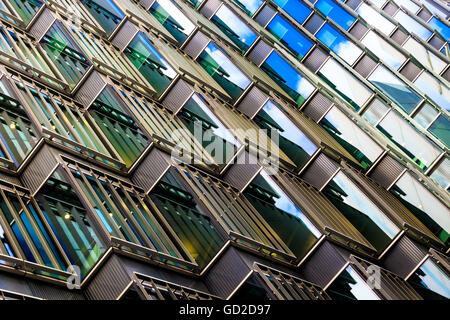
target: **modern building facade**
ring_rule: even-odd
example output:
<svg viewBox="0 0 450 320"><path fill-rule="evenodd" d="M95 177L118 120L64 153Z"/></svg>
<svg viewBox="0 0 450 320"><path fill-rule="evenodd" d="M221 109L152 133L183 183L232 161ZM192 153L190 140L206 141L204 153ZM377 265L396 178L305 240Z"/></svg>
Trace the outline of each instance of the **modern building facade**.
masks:
<svg viewBox="0 0 450 320"><path fill-rule="evenodd" d="M367 300L395 300L450 299L450 90L450 7L443 1L421 0L0 0L0 299L117 300Z"/></svg>

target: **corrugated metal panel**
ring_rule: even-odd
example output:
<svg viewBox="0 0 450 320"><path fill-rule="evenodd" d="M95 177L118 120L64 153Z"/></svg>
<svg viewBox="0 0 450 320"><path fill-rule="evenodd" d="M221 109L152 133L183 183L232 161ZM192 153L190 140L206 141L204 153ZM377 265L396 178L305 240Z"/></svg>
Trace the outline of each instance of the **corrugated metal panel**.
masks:
<svg viewBox="0 0 450 320"><path fill-rule="evenodd" d="M130 21L126 21L120 28L118 32L115 35L111 42L121 51L123 51L129 44L139 31L137 27L132 23Z"/></svg>
<svg viewBox="0 0 450 320"><path fill-rule="evenodd" d="M220 297L227 298L245 278L251 269L246 265L235 248L229 247L227 250L207 273L204 278L204 281L210 292Z"/></svg>
<svg viewBox="0 0 450 320"><path fill-rule="evenodd" d="M329 99L319 92L317 92L314 96L306 105L303 110L304 113L315 121L318 122L326 113L330 108L332 104L332 103Z"/></svg>
<svg viewBox="0 0 450 320"><path fill-rule="evenodd" d="M231 185L241 191L245 189L261 170L261 166L257 162L257 158L245 151L240 154L237 159L237 163L234 164L229 168L224 177L224 180Z"/></svg>
<svg viewBox="0 0 450 320"><path fill-rule="evenodd" d="M305 27L310 33L315 34L317 30L321 27L324 21L319 15L315 14L313 14L313 16L306 22Z"/></svg>
<svg viewBox="0 0 450 320"><path fill-rule="evenodd" d="M268 5L265 5L260 11L254 19L261 25L264 27L267 25L276 14L276 12L273 8Z"/></svg>
<svg viewBox="0 0 450 320"><path fill-rule="evenodd" d="M436 49L439 50L441 49L444 43L444 40L443 40L435 34L428 42L428 43Z"/></svg>
<svg viewBox="0 0 450 320"><path fill-rule="evenodd" d="M304 263L300 269L301 277L318 285L323 288L338 275L347 262L334 245L327 241L324 241L312 254L310 258Z"/></svg>
<svg viewBox="0 0 450 320"><path fill-rule="evenodd" d="M427 249L417 243L413 241L404 234L395 244L383 258L382 263L384 267L400 276L400 277L404 278L410 274L419 264L424 258L427 254Z"/></svg>
<svg viewBox="0 0 450 320"><path fill-rule="evenodd" d="M153 186L157 183L162 176L163 176L170 166L170 156L157 149L153 149L142 162L139 166L135 171L131 179L136 185L142 188L146 191L150 191Z"/></svg>
<svg viewBox="0 0 450 320"><path fill-rule="evenodd" d="M413 63L414 62L409 61L402 69L400 72L401 74L405 76L408 80L413 81L417 76L421 70L418 66Z"/></svg>
<svg viewBox="0 0 450 320"><path fill-rule="evenodd" d="M3 181L17 185L21 185L19 178L7 174L2 172L0 172L0 181Z"/></svg>
<svg viewBox="0 0 450 320"><path fill-rule="evenodd" d="M140 0L140 4L147 10L149 10L152 5L157 1L155 0Z"/></svg>
<svg viewBox="0 0 450 320"><path fill-rule="evenodd" d="M29 32L30 32L39 42L42 38L47 32L56 20L52 13L49 9L45 8L39 16L34 22Z"/></svg>
<svg viewBox="0 0 450 320"><path fill-rule="evenodd" d="M370 177L373 179L385 188L389 188L404 170L404 167L390 156L386 155L383 158L370 173Z"/></svg>
<svg viewBox="0 0 450 320"><path fill-rule="evenodd" d="M346 5L350 7L350 8L354 10L358 7L361 2L361 0L348 0L346 3Z"/></svg>
<svg viewBox="0 0 450 320"><path fill-rule="evenodd" d="M398 11L398 7L392 3L390 1L383 9L384 12L391 16L392 16Z"/></svg>
<svg viewBox="0 0 450 320"><path fill-rule="evenodd" d="M77 92L75 96L75 100L82 104L86 108L90 107L90 106L95 100L103 90L106 87L106 83L101 74L97 71L93 71L82 85Z"/></svg>
<svg viewBox="0 0 450 320"><path fill-rule="evenodd" d="M46 180L58 164L57 156L48 145L44 145L41 149L36 155L27 167L23 172L21 176L21 180L24 186L30 189L31 193L35 193L41 186Z"/></svg>
<svg viewBox="0 0 450 320"><path fill-rule="evenodd" d="M422 8L420 12L416 15L424 21L426 22L430 19L432 15L424 8Z"/></svg>
<svg viewBox="0 0 450 320"><path fill-rule="evenodd" d="M315 72L320 68L328 56L323 50L316 47L307 57L303 63L312 71Z"/></svg>
<svg viewBox="0 0 450 320"><path fill-rule="evenodd" d="M113 300L117 299L131 281L131 278L122 265L118 257L113 254L94 276L94 277L89 283L85 292L86 297L90 300Z"/></svg>
<svg viewBox="0 0 450 320"><path fill-rule="evenodd" d="M179 79L175 85L171 89L167 95L162 102L163 105L174 113L176 114L185 104L190 98L194 92L191 86L189 86L183 79Z"/></svg>
<svg viewBox="0 0 450 320"><path fill-rule="evenodd" d="M249 54L248 55L248 59L254 63L258 66L262 64L266 59L272 51L272 47L271 47L266 43L264 41L260 40L253 48Z"/></svg>
<svg viewBox="0 0 450 320"><path fill-rule="evenodd" d="M358 20L353 26L351 30L350 29L350 34L352 34L356 39L361 40L363 36L367 33L368 30L369 29L360 22Z"/></svg>
<svg viewBox="0 0 450 320"><path fill-rule="evenodd" d="M450 67L447 67L447 69L442 75L442 77L448 81L450 81Z"/></svg>
<svg viewBox="0 0 450 320"><path fill-rule="evenodd" d="M215 13L222 3L222 1L218 0L208 0L202 7L200 11L206 18L210 19Z"/></svg>
<svg viewBox="0 0 450 320"><path fill-rule="evenodd" d="M33 281L27 281L33 296L41 298L47 300L85 300L85 298L80 291L76 290L70 290L66 288L47 285L45 283Z"/></svg>
<svg viewBox="0 0 450 320"><path fill-rule="evenodd" d="M196 33L191 39L185 47L183 51L195 60L198 56L204 49L208 44L210 41L208 37L206 35L199 31L196 32Z"/></svg>
<svg viewBox="0 0 450 320"><path fill-rule="evenodd" d="M238 109L249 117L252 118L257 114L268 100L268 96L259 89L257 87L253 86L238 105Z"/></svg>
<svg viewBox="0 0 450 320"><path fill-rule="evenodd" d="M356 65L354 68L362 77L367 78L368 76L375 67L377 64L374 60L367 55L364 55Z"/></svg>
<svg viewBox="0 0 450 320"><path fill-rule="evenodd" d="M391 35L391 39L397 43L397 44L401 46L404 43L408 36L402 31L399 29L398 29Z"/></svg>
<svg viewBox="0 0 450 320"><path fill-rule="evenodd" d="M315 187L319 190L325 186L325 185L336 172L339 167L335 162L328 158L325 154L321 153L310 165L305 171L302 175L302 179Z"/></svg>

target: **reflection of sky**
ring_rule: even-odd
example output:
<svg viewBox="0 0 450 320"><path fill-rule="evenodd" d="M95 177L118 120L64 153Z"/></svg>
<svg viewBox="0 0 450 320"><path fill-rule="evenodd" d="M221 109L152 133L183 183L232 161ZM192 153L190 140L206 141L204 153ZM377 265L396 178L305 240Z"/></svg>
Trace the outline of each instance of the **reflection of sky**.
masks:
<svg viewBox="0 0 450 320"><path fill-rule="evenodd" d="M274 0L273 2L275 3L281 8L285 11L293 18L298 22L302 24L309 15L311 11L309 8L298 0Z"/></svg>
<svg viewBox="0 0 450 320"><path fill-rule="evenodd" d="M392 239L399 231L398 227L397 227L356 187L344 173L339 172L333 180L348 196L343 198L345 203L350 206L356 209L365 214L375 223Z"/></svg>
<svg viewBox="0 0 450 320"><path fill-rule="evenodd" d="M342 8L335 3L331 0L320 0L316 2L315 7L325 15L332 19L336 23L345 30L349 30L348 29L356 19Z"/></svg>
<svg viewBox="0 0 450 320"><path fill-rule="evenodd" d="M447 41L448 42L450 42L450 28L440 21L435 17L433 17L428 23L436 29Z"/></svg>
<svg viewBox="0 0 450 320"><path fill-rule="evenodd" d="M447 109L445 110L450 110L450 97L449 90L445 86L441 84L435 79L427 74L423 73L414 83L421 91L429 96L435 103L441 107Z"/></svg>
<svg viewBox="0 0 450 320"><path fill-rule="evenodd" d="M252 15L255 13L258 8L262 5L263 1L264 0L239 0L235 2L239 2L245 6L245 7L250 13Z"/></svg>
<svg viewBox="0 0 450 320"><path fill-rule="evenodd" d="M227 79L232 82L238 86L242 89L244 89L250 84L250 80L226 57L224 53L213 44L211 43L205 48L205 52L211 56L218 65L228 73Z"/></svg>
<svg viewBox="0 0 450 320"><path fill-rule="evenodd" d="M405 7L407 9L413 13L416 13L419 9L420 7L416 4L409 0L394 0L394 1L397 5Z"/></svg>
<svg viewBox="0 0 450 320"><path fill-rule="evenodd" d="M223 4L217 12L216 11L216 16L222 20L234 33L238 34L241 41L249 46L256 40L257 36L254 31L250 28L235 15L237 14L234 13Z"/></svg>
<svg viewBox="0 0 450 320"><path fill-rule="evenodd" d="M386 35L388 36L392 31L395 27L395 25L381 15L372 8L366 4L364 3L357 9L357 13L365 20L373 26L375 27Z"/></svg>
<svg viewBox="0 0 450 320"><path fill-rule="evenodd" d="M265 62L274 70L286 81L285 83L287 86L303 96L305 99L311 95L314 90L314 86L310 82L304 78L288 63L275 52L273 52L267 59Z"/></svg>
<svg viewBox="0 0 450 320"><path fill-rule="evenodd" d="M358 58L362 51L355 45L350 41L331 26L327 22L320 30L317 34L316 37L320 40L348 63L351 64Z"/></svg>
<svg viewBox="0 0 450 320"><path fill-rule="evenodd" d="M383 5L387 0L370 0L370 2L374 4L376 6L381 9L381 8Z"/></svg>
<svg viewBox="0 0 450 320"><path fill-rule="evenodd" d="M94 2L111 12L117 16L121 18L125 17L124 16L124 15L120 9L115 5L113 1L109 0L95 0Z"/></svg>
<svg viewBox="0 0 450 320"><path fill-rule="evenodd" d="M398 11L395 15L394 18L406 29L410 32L415 34L421 38L426 41L430 36L431 36L432 32L419 23L402 11Z"/></svg>
<svg viewBox="0 0 450 320"><path fill-rule="evenodd" d="M385 41L380 38L375 32L369 31L366 35L361 41L361 42L381 59L391 67L397 70L401 66L405 59L405 57L389 44Z"/></svg>
<svg viewBox="0 0 450 320"><path fill-rule="evenodd" d="M318 149L292 122L275 104L270 101L264 106L263 110L282 128L283 128L284 132L280 132L280 135L293 142L304 149L310 156Z"/></svg>
<svg viewBox="0 0 450 320"><path fill-rule="evenodd" d="M351 292L355 297L358 300L380 300L379 298L373 291L369 286L354 270L351 266L346 267L346 272L354 279L356 283L355 284L349 283L349 285L351 288Z"/></svg>
<svg viewBox="0 0 450 320"><path fill-rule="evenodd" d="M433 291L449 299L450 299L450 280L448 276L433 262L428 258L420 268L425 274L425 276L420 276L423 285Z"/></svg>
<svg viewBox="0 0 450 320"><path fill-rule="evenodd" d="M300 219L310 231L314 234L316 238L320 238L321 234L317 229L301 211L295 205L278 186L266 172L262 170L261 175L270 186L280 197L273 199L276 201L275 206L280 209Z"/></svg>
<svg viewBox="0 0 450 320"><path fill-rule="evenodd" d="M170 0L157 0L157 3L168 13L169 13L172 18L184 28L183 32L186 34L190 34L194 29L195 27L193 23L173 4Z"/></svg>

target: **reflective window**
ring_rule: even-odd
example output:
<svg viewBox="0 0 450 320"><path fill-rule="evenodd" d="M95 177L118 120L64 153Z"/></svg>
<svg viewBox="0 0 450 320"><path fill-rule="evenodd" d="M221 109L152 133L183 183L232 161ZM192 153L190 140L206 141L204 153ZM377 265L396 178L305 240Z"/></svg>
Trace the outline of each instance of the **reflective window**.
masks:
<svg viewBox="0 0 450 320"><path fill-rule="evenodd" d="M425 171L428 167L440 155L441 150L433 144L421 134L414 129L410 124L393 111L391 111L379 124L377 127L383 133L401 149L415 162Z"/></svg>
<svg viewBox="0 0 450 320"><path fill-rule="evenodd" d="M274 0L273 2L276 4L285 11L294 19L299 23L301 24L304 22L311 12L311 10L299 0Z"/></svg>
<svg viewBox="0 0 450 320"><path fill-rule="evenodd" d="M413 13L417 13L420 8L420 6L419 6L410 0L393 0L398 6L402 6L404 7Z"/></svg>
<svg viewBox="0 0 450 320"><path fill-rule="evenodd" d="M449 158L444 158L444 159L439 165L433 172L430 177L440 185L446 190L448 191L450 188L450 162Z"/></svg>
<svg viewBox="0 0 450 320"><path fill-rule="evenodd" d="M80 0L85 6L89 12L96 20L108 35L111 35L112 33L120 23L125 16L123 12L116 6L112 0Z"/></svg>
<svg viewBox="0 0 450 320"><path fill-rule="evenodd" d="M428 50L422 45L418 42L412 38L408 38L405 42L402 47L405 49L425 66L431 70L441 74L442 70L448 65L446 63Z"/></svg>
<svg viewBox="0 0 450 320"><path fill-rule="evenodd" d="M276 52L272 52L261 67L289 96L296 101L297 105L301 106L306 99L311 95L315 88L311 83L300 74Z"/></svg>
<svg viewBox="0 0 450 320"><path fill-rule="evenodd" d="M293 26L283 18L279 15L276 15L269 24L266 28L282 43L286 45L286 46L300 60L304 57L306 53L310 50L312 46L312 42L308 39Z"/></svg>
<svg viewBox="0 0 450 320"><path fill-rule="evenodd" d="M375 10L368 5L362 2L362 5L358 8L356 12L366 21L374 27L386 35L390 35L391 32L395 29L395 25L388 20Z"/></svg>
<svg viewBox="0 0 450 320"><path fill-rule="evenodd" d="M428 73L424 71L413 83L424 93L429 97L439 106L447 110L450 110L450 91L447 86L443 84L435 78Z"/></svg>
<svg viewBox="0 0 450 320"><path fill-rule="evenodd" d="M352 224L376 249L380 251L386 248L392 238L394 238L400 230L394 223L390 221L386 215L342 172L339 172L327 186L324 190L324 192L328 198Z"/></svg>
<svg viewBox="0 0 450 320"><path fill-rule="evenodd" d="M321 12L328 17L345 30L348 30L353 23L356 19L344 9L335 3L331 0L319 0L315 3L315 7Z"/></svg>
<svg viewBox="0 0 450 320"><path fill-rule="evenodd" d="M264 0L233 0L240 8L250 16L253 16L255 13L261 6L264 2Z"/></svg>
<svg viewBox="0 0 450 320"><path fill-rule="evenodd" d="M9 2L22 20L25 24L28 24L39 10L43 4L43 2L39 0L10 0Z"/></svg>
<svg viewBox="0 0 450 320"><path fill-rule="evenodd" d="M450 121L448 117L446 115L442 114L436 120L429 128L428 130L447 146L447 148L450 148L450 130L449 132L450 125Z"/></svg>
<svg viewBox="0 0 450 320"><path fill-rule="evenodd" d="M444 38L447 42L450 42L450 28L442 22L435 17L432 17L428 23L429 24L437 30Z"/></svg>
<svg viewBox="0 0 450 320"><path fill-rule="evenodd" d="M380 300L380 299L369 286L367 282L356 272L352 266L348 266L328 288L327 292L333 300L341 301L354 300Z"/></svg>
<svg viewBox="0 0 450 320"><path fill-rule="evenodd" d="M262 129L266 129L270 137L272 129L277 130L280 136L279 147L298 167L303 167L314 153L317 151L318 147L311 142L308 137L304 135L302 131L295 125L277 105L269 101L257 115L254 120Z"/></svg>
<svg viewBox="0 0 450 320"><path fill-rule="evenodd" d="M422 99L422 98L410 89L407 85L391 72L387 69L380 65L375 69L369 77L368 80L380 90L384 93L401 107L408 114L412 112Z"/></svg>
<svg viewBox="0 0 450 320"><path fill-rule="evenodd" d="M428 128L428 127L438 115L439 111L427 103L422 106L420 110L414 117L415 120L424 128Z"/></svg>
<svg viewBox="0 0 450 320"><path fill-rule="evenodd" d="M327 46L335 53L343 59L349 64L352 65L360 55L363 51L359 48L348 39L326 22L316 35L319 40Z"/></svg>
<svg viewBox="0 0 450 320"><path fill-rule="evenodd" d="M408 281L421 296L426 300L439 300L450 299L450 279L448 275L440 268L433 258L428 258L414 273L408 280Z"/></svg>
<svg viewBox="0 0 450 320"><path fill-rule="evenodd" d="M364 45L380 58L384 62L394 69L398 70L406 59L405 56L375 33L374 31L370 30L364 37L361 41Z"/></svg>
<svg viewBox="0 0 450 320"><path fill-rule="evenodd" d="M219 9L211 19L211 21L219 27L221 31L223 31L244 53L250 46L257 38L257 34L232 11L225 5L221 5Z"/></svg>
<svg viewBox="0 0 450 320"><path fill-rule="evenodd" d="M174 3L169 0L157 0L148 11L169 31L169 33L180 43L184 42L191 33L195 28L195 26L181 11Z"/></svg>
<svg viewBox="0 0 450 320"><path fill-rule="evenodd" d="M378 99L375 99L374 101L370 103L369 107L366 110L363 115L364 120L365 119L373 125L376 125L387 113L390 109L390 108L383 103Z"/></svg>
<svg viewBox="0 0 450 320"><path fill-rule="evenodd" d="M153 47L149 38L139 32L124 51L127 56L141 73L149 82L158 95L162 94L177 74L175 71Z"/></svg>
<svg viewBox="0 0 450 320"><path fill-rule="evenodd" d="M432 32L417 21L408 15L404 12L400 10L393 17L407 30L411 33L414 33L425 41L431 36Z"/></svg>
<svg viewBox="0 0 450 320"><path fill-rule="evenodd" d="M207 46L197 59L200 64L224 89L233 99L237 99L243 92L251 82L228 58L223 51L216 47L213 43L209 43Z"/></svg>
<svg viewBox="0 0 450 320"><path fill-rule="evenodd" d="M319 71L319 75L323 77L329 84L333 88L346 100L357 110L367 101L372 94L372 92L351 74L334 60L330 59L325 63Z"/></svg>

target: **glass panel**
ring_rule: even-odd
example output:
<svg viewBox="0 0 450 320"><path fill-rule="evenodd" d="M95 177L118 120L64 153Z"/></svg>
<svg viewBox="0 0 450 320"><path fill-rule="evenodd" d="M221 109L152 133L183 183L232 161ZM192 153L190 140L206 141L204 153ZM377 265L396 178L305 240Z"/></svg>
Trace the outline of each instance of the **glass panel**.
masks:
<svg viewBox="0 0 450 320"><path fill-rule="evenodd" d="M315 3L315 7L321 12L328 17L345 30L348 30L353 23L356 19L344 9L335 3L331 0L320 0Z"/></svg>
<svg viewBox="0 0 450 320"><path fill-rule="evenodd" d="M343 59L351 66L361 54L362 50L360 49L354 44L330 25L326 22L316 35L317 38L328 47L335 53Z"/></svg>
<svg viewBox="0 0 450 320"><path fill-rule="evenodd" d="M223 52L212 43L209 44L197 59L200 64L224 89L233 99L237 99L243 92L251 82L229 59Z"/></svg>
<svg viewBox="0 0 450 320"><path fill-rule="evenodd" d="M250 16L253 16L255 13L261 6L264 2L264 0L233 0L240 8ZM194 0L189 0L192 1Z"/></svg>
<svg viewBox="0 0 450 320"><path fill-rule="evenodd" d="M363 3L356 11L362 18L383 33L388 36L395 29L395 25L388 20L379 13L374 9L368 5Z"/></svg>
<svg viewBox="0 0 450 320"><path fill-rule="evenodd" d="M379 100L375 99L369 106L363 115L363 118L373 125L376 125L380 120L391 109Z"/></svg>
<svg viewBox="0 0 450 320"><path fill-rule="evenodd" d="M405 42L402 47L405 49L413 56L425 66L431 70L441 74L442 70L448 65L446 63L428 50L418 42L412 38L408 38Z"/></svg>
<svg viewBox="0 0 450 320"><path fill-rule="evenodd" d="M421 38L425 41L431 36L432 32L417 21L415 20L404 12L400 10L393 16L404 28L410 32L415 34Z"/></svg>
<svg viewBox="0 0 450 320"><path fill-rule="evenodd" d="M400 67L406 59L405 56L375 33L374 31L370 30L364 37L361 41L362 43L388 65L396 70L400 68Z"/></svg>
<svg viewBox="0 0 450 320"><path fill-rule="evenodd" d="M447 110L450 110L450 91L446 86L426 72L424 72L413 82L421 91L427 95L439 106Z"/></svg>
<svg viewBox="0 0 450 320"><path fill-rule="evenodd" d="M196 7L194 8L198 8L201 3L203 3L204 0L187 0L190 2Z"/></svg>
<svg viewBox="0 0 450 320"><path fill-rule="evenodd" d="M393 192L418 219L431 231L439 238L448 245L450 244L450 221L449 216L450 212L446 206L436 199L436 198L431 192L426 189L424 185L415 179L412 175L407 172L403 175L392 189Z"/></svg>
<svg viewBox="0 0 450 320"><path fill-rule="evenodd" d="M443 37L447 42L450 42L450 28L442 22L435 17L432 17L428 23L430 25L436 29Z"/></svg>
<svg viewBox="0 0 450 320"><path fill-rule="evenodd" d="M328 198L352 224L377 250L382 251L397 234L400 230L357 186L343 172L339 172L327 186L323 191Z"/></svg>
<svg viewBox="0 0 450 320"><path fill-rule="evenodd" d="M301 75L287 62L276 52L272 52L261 67L289 96L296 101L297 105L301 106L306 99L311 95L315 88L310 82Z"/></svg>
<svg viewBox="0 0 450 320"><path fill-rule="evenodd" d="M373 291L369 286L365 280L349 265L327 289L327 292L333 300L343 301L352 300L381 300Z"/></svg>
<svg viewBox="0 0 450 320"><path fill-rule="evenodd" d="M106 35L111 35L112 33L122 20L124 17L124 13L116 6L112 0L80 0L85 6L90 13L104 30L108 34Z"/></svg>
<svg viewBox="0 0 450 320"><path fill-rule="evenodd" d="M235 44L241 49L244 54L250 46L257 38L257 34L232 11L225 5L222 5L216 13L210 20L219 27L232 41Z"/></svg>
<svg viewBox="0 0 450 320"><path fill-rule="evenodd" d="M234 294L229 301L268 301L272 299L269 294L266 290L261 284L260 280L256 278L259 276L254 273Z"/></svg>
<svg viewBox="0 0 450 320"><path fill-rule="evenodd" d="M304 22L311 12L311 10L305 5L300 1L296 0L274 0L273 2L276 4L285 11L295 20L299 23L301 24Z"/></svg>
<svg viewBox="0 0 450 320"><path fill-rule="evenodd" d="M252 183L247 189L244 194L261 215L292 251L298 257L303 257L314 245L321 234L303 213L286 195L265 171L258 175Z"/></svg>
<svg viewBox="0 0 450 320"><path fill-rule="evenodd" d="M414 116L414 118L422 127L427 128L432 121L436 118L439 112L439 111L427 103L421 107L421 108L419 112Z"/></svg>
<svg viewBox="0 0 450 320"><path fill-rule="evenodd" d="M149 11L169 32L180 44L185 41L195 28L195 26L182 12L176 5L169 0L157 0L153 5L149 10Z"/></svg>
<svg viewBox="0 0 450 320"><path fill-rule="evenodd" d="M376 159L380 156L383 151L383 149L377 145L374 141L341 111L334 106L327 114L323 120L320 123L355 159L359 161L362 166L366 169L368 169Z"/></svg>
<svg viewBox="0 0 450 320"><path fill-rule="evenodd" d="M422 265L419 269L417 269L414 273L408 280L408 281L421 296L426 300L441 300L450 299L450 279L448 275L436 264L432 258L428 258Z"/></svg>
<svg viewBox="0 0 450 320"><path fill-rule="evenodd" d="M430 177L435 181L441 185L445 190L449 190L450 188L450 160L446 157L442 162L433 172Z"/></svg>
<svg viewBox="0 0 450 320"><path fill-rule="evenodd" d="M368 80L380 90L384 93L400 106L408 114L412 112L422 99L421 97L414 92L402 81L386 68L380 65L375 69L369 77Z"/></svg>
<svg viewBox="0 0 450 320"><path fill-rule="evenodd" d="M323 77L328 83L334 89L358 111L362 105L364 105L369 98L373 93L351 74L339 64L335 60L330 59L325 63L319 71L319 75Z"/></svg>
<svg viewBox="0 0 450 320"><path fill-rule="evenodd" d="M279 15L276 15L269 24L266 28L297 57L298 60L301 60L305 55L312 47L312 42L301 33L292 25Z"/></svg>
<svg viewBox="0 0 450 320"><path fill-rule="evenodd" d="M413 2L409 0L394 0L394 1L398 6L402 6L404 7L413 13L417 13L420 8L418 5Z"/></svg>
<svg viewBox="0 0 450 320"><path fill-rule="evenodd" d="M447 146L447 148L450 148L450 121L448 117L446 115L442 114L437 119L429 128L428 130Z"/></svg>
<svg viewBox="0 0 450 320"><path fill-rule="evenodd" d="M271 137L272 129L278 131L279 135L279 147L299 168L303 167L309 160L313 154L317 151L318 147L311 142L286 115L280 108L279 106L269 101L257 115L254 119L257 124L263 129L267 130L267 132Z"/></svg>
<svg viewBox="0 0 450 320"><path fill-rule="evenodd" d="M9 0L9 2L22 20L25 24L28 24L39 10L40 8L43 4L43 2L39 0Z"/></svg>

